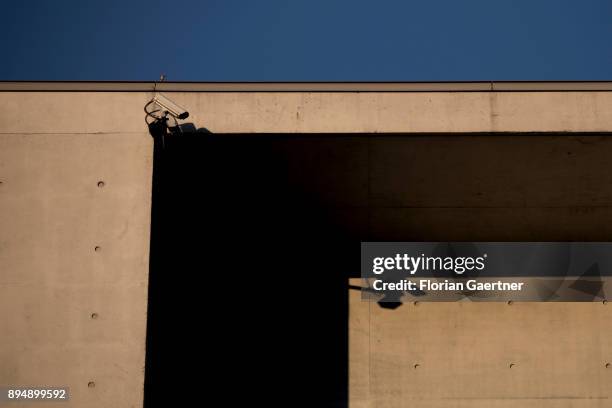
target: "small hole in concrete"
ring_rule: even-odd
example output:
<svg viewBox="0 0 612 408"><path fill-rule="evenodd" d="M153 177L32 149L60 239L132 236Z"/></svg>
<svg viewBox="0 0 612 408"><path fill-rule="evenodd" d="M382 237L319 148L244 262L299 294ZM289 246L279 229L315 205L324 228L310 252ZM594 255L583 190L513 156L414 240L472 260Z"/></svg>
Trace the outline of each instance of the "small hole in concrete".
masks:
<svg viewBox="0 0 612 408"><path fill-rule="evenodd" d="M418 306L419 304L419 302L417 301L415 301L413 302L414 306Z"/></svg>
<svg viewBox="0 0 612 408"><path fill-rule="evenodd" d="M611 363L606 363L605 366L606 368L610 368L612 366Z"/></svg>
<svg viewBox="0 0 612 408"><path fill-rule="evenodd" d="M513 301L511 300L510 300L506 303L509 305L513 305Z"/></svg>
<svg viewBox="0 0 612 408"><path fill-rule="evenodd" d="M105 186L105 182L103 181L99 181L97 184L98 187L101 188Z"/></svg>
<svg viewBox="0 0 612 408"><path fill-rule="evenodd" d="M510 363L509 366L509 368L511 368L515 367L515 364L514 363Z"/></svg>
<svg viewBox="0 0 612 408"><path fill-rule="evenodd" d="M90 388L94 388L95 386L95 382L91 381L89 382L88 382L87 386Z"/></svg>
<svg viewBox="0 0 612 408"><path fill-rule="evenodd" d="M603 300L602 303L604 305L608 304L607 303L607 300Z"/></svg>
<svg viewBox="0 0 612 408"><path fill-rule="evenodd" d="M94 249L95 252L99 252L101 251L101 247L99 246L95 246Z"/></svg>
<svg viewBox="0 0 612 408"><path fill-rule="evenodd" d="M420 364L414 364L414 369L418 369L420 366Z"/></svg>
<svg viewBox="0 0 612 408"><path fill-rule="evenodd" d="M98 318L98 314L96 313L92 313L91 315L91 319L96 319Z"/></svg>

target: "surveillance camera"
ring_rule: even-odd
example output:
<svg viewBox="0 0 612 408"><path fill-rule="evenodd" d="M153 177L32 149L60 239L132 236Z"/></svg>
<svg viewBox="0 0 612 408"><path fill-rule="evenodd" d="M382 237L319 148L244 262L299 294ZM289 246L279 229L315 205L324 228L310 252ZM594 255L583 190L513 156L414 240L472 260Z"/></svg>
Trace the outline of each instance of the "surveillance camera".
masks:
<svg viewBox="0 0 612 408"><path fill-rule="evenodd" d="M178 119L185 119L189 116L189 112L166 97L160 93L157 93L154 97L152 101L160 107L165 112Z"/></svg>

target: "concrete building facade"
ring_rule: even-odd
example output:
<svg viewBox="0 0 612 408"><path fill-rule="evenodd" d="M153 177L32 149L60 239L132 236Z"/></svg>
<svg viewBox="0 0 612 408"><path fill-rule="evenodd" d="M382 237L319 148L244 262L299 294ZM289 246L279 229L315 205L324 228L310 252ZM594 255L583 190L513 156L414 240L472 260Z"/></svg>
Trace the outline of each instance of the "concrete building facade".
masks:
<svg viewBox="0 0 612 408"><path fill-rule="evenodd" d="M70 386L70 407L141 407L144 387L154 142L145 124L143 106L159 91L189 110L192 129L221 138L296 137L317 141L310 157L303 146L284 149L289 178L334 217L334 225L356 240L417 241L612 241L612 174L607 171L612 153L612 82L532 83L93 83L0 82L0 361L0 385L36 386L45 385ZM357 290L346 295L348 312L348 359L347 400L350 407L608 407L612 374L611 306L604 303L416 303L391 311L360 300Z"/></svg>

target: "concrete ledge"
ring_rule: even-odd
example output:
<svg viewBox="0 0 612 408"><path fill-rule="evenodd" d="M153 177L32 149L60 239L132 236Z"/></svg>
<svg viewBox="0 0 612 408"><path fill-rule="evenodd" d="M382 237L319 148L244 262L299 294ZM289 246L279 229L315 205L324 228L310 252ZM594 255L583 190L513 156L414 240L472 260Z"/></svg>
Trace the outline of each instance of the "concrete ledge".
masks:
<svg viewBox="0 0 612 408"><path fill-rule="evenodd" d="M191 114L188 120L198 128L221 134L230 133L448 133L543 132L612 132L612 92L571 91L539 92L509 92L166 92L167 96L186 108ZM147 133L143 108L154 92L93 92L0 92L0 133L18 134L39 133Z"/></svg>

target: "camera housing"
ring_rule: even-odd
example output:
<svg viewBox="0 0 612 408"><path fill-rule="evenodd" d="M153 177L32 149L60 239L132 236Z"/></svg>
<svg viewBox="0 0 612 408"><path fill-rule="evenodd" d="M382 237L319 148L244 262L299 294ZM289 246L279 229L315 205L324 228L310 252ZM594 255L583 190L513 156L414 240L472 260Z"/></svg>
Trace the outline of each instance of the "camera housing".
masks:
<svg viewBox="0 0 612 408"><path fill-rule="evenodd" d="M167 97L160 93L158 93L153 97L152 102L159 106L164 112L166 112L175 118L183 120L189 117L189 112L185 109L171 100Z"/></svg>

